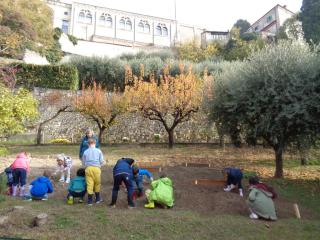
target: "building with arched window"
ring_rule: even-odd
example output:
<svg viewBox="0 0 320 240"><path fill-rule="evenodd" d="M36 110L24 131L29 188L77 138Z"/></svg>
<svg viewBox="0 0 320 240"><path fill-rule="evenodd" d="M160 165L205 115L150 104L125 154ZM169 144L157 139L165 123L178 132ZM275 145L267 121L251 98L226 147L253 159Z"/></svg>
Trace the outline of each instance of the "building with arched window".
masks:
<svg viewBox="0 0 320 240"><path fill-rule="evenodd" d="M104 6L94 5L95 0L46 0L47 4L53 9L54 17L53 21L54 27L60 27L64 33L70 34L78 38L78 44L74 46L62 44L62 48L67 52L82 55L110 55L110 51L105 51L102 49L119 49L119 53L127 51L127 52L152 49L152 50L170 47L177 43L193 39L199 39L203 29L198 27L179 24L176 20L152 16L108 8Z"/></svg>

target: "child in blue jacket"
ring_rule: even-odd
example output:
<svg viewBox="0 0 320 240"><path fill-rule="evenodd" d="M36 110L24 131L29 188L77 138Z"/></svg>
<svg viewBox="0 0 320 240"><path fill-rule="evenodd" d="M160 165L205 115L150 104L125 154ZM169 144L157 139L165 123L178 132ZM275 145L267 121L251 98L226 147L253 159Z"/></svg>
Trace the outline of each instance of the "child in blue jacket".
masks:
<svg viewBox="0 0 320 240"><path fill-rule="evenodd" d="M148 170L144 169L139 169L138 167L134 166L133 169L133 173L132 186L135 186L136 184L138 191L138 197L144 196L143 195L144 191L143 186L143 177L146 176L147 176L152 183L153 179L153 176Z"/></svg>
<svg viewBox="0 0 320 240"><path fill-rule="evenodd" d="M7 184L8 188L7 193L8 195L12 195L13 185L13 171L11 167L9 167L5 169L5 171L7 179Z"/></svg>
<svg viewBox="0 0 320 240"><path fill-rule="evenodd" d="M241 170L237 168L226 168L222 171L227 175L227 187L225 188L224 189L225 192L229 192L235 188L237 185L238 187L240 196L243 197L243 191L242 182L243 174Z"/></svg>
<svg viewBox="0 0 320 240"><path fill-rule="evenodd" d="M48 199L48 195L49 193L53 193L53 187L51 182L49 178L50 178L51 175L49 171L44 171L43 176L41 176L31 182L29 188L30 194L31 195L26 197L26 200L33 200L31 199L40 200L46 200Z"/></svg>
<svg viewBox="0 0 320 240"><path fill-rule="evenodd" d="M116 207L116 204L118 196L118 192L122 183L124 183L126 187L127 191L127 195L128 205L129 208L135 207L132 197L133 197L133 193L132 180L133 176L132 167L134 163L134 159L128 158L121 158L123 159L119 159L113 169L113 177L114 181L112 193L112 199L110 204L108 205L111 207Z"/></svg>

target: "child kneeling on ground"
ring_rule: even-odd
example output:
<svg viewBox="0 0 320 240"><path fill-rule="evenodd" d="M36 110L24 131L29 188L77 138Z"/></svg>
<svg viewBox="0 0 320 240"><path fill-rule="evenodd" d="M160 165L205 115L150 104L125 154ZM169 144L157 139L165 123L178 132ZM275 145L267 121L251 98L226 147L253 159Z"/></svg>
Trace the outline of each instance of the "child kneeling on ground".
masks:
<svg viewBox="0 0 320 240"><path fill-rule="evenodd" d="M247 202L250 212L251 213L249 217L252 219L256 219L261 218L268 220L273 220L273 221L277 220L277 218L274 204L273 199L274 199L278 196L277 195L272 188L265 184L260 182L258 177L250 177L249 180L250 187L249 192L250 190L249 196Z"/></svg>
<svg viewBox="0 0 320 240"><path fill-rule="evenodd" d="M148 202L149 203L145 205L145 209L146 208L152 209L155 208L155 203L162 205L162 206L171 208L174 204L173 189L173 184L171 179L167 177L163 174L160 178L161 179L156 180L151 183L151 190L149 189L145 192Z"/></svg>
<svg viewBox="0 0 320 240"><path fill-rule="evenodd" d="M0 173L0 194L3 194L12 195L13 176L13 173L11 167L7 167L4 172Z"/></svg>
<svg viewBox="0 0 320 240"><path fill-rule="evenodd" d="M68 188L69 193L68 194L67 199L67 203L71 205L74 203L74 198L79 198L79 203L83 203L83 199L86 193L86 186L85 173L85 169L81 168L77 170L77 176L74 178L72 178Z"/></svg>
<svg viewBox="0 0 320 240"><path fill-rule="evenodd" d="M12 195L13 189L13 171L11 167L9 167L5 169L5 172L7 180L7 195Z"/></svg>
<svg viewBox="0 0 320 240"><path fill-rule="evenodd" d="M33 200L31 199L38 200L47 200L48 198L48 194L53 193L53 188L52 184L50 180L51 173L49 171L45 170L43 174L44 175L37 178L30 183L29 190L29 196L26 196L25 200Z"/></svg>
<svg viewBox="0 0 320 240"><path fill-rule="evenodd" d="M133 169L133 179L132 186L136 185L137 187L138 193L138 197L142 197L144 193L143 184L143 177L146 176L147 176L152 183L153 179L153 176L148 170L144 169L139 169L138 167L134 166ZM136 197L136 192L134 192L133 195L133 199L137 198Z"/></svg>
<svg viewBox="0 0 320 240"><path fill-rule="evenodd" d="M242 198L243 196L243 192L242 181L243 175L241 170L237 168L226 168L222 171L227 175L227 187L225 188L224 189L225 192L229 192L234 189L238 184L239 193Z"/></svg>

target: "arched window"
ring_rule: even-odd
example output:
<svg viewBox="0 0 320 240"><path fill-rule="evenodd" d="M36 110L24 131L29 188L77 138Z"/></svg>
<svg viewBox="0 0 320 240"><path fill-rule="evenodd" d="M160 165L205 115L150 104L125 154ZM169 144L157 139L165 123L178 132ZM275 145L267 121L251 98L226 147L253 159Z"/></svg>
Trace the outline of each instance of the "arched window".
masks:
<svg viewBox="0 0 320 240"><path fill-rule="evenodd" d="M112 19L110 14L106 14L104 13L100 16L99 20L99 24L107 27L112 27Z"/></svg>
<svg viewBox="0 0 320 240"><path fill-rule="evenodd" d="M109 17L111 16L107 17L106 22L106 26L108 27L112 27L112 22L113 22L111 17Z"/></svg>
<svg viewBox="0 0 320 240"><path fill-rule="evenodd" d="M80 22L85 22L85 13L86 12L82 11L79 13L78 20Z"/></svg>
<svg viewBox="0 0 320 240"><path fill-rule="evenodd" d="M86 15L86 23L91 24L92 22L92 15L88 10L88 13Z"/></svg>
<svg viewBox="0 0 320 240"><path fill-rule="evenodd" d="M150 33L150 26L147 22L144 27L144 33Z"/></svg>
<svg viewBox="0 0 320 240"><path fill-rule="evenodd" d="M162 30L162 35L164 36L168 36L168 31L167 27L163 27Z"/></svg>
<svg viewBox="0 0 320 240"><path fill-rule="evenodd" d="M99 19L99 24L101 25L105 25L106 19L104 15L101 15Z"/></svg>
<svg viewBox="0 0 320 240"><path fill-rule="evenodd" d="M125 21L126 20L122 19L119 21L119 28L121 29L125 29Z"/></svg>
<svg viewBox="0 0 320 240"><path fill-rule="evenodd" d="M161 26L158 25L155 30L155 34L159 36L163 35L162 34L162 30Z"/></svg>
<svg viewBox="0 0 320 240"><path fill-rule="evenodd" d="M126 22L125 30L126 28L126 30L130 30L131 32L132 28L132 23L129 18Z"/></svg>
<svg viewBox="0 0 320 240"><path fill-rule="evenodd" d="M138 25L138 32L144 32L144 25L142 21L140 21Z"/></svg>

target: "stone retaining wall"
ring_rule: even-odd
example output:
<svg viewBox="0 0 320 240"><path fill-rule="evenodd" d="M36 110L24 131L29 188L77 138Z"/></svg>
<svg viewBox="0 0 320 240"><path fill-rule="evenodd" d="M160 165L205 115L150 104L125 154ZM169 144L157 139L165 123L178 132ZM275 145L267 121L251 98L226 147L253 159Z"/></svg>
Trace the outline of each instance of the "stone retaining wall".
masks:
<svg viewBox="0 0 320 240"><path fill-rule="evenodd" d="M167 135L160 122L148 120L144 118L138 113L127 113L116 118L116 124L112 126L109 130L106 130L104 138L106 142L113 143L129 142L140 143L167 142ZM62 113L55 119L44 126L44 136L45 142L58 138L66 138L73 142L78 142L84 134L86 128L93 128L97 133L97 128L94 122L88 120L79 113L70 112ZM197 113L191 121L178 125L175 131L175 142L181 142L186 143L191 142L195 143L202 142L218 142L218 137L215 128L209 124L205 114ZM35 88L33 92L34 96L41 102L47 95L54 92L58 92L68 97L76 96L77 92L58 90ZM40 121L49 118L54 112L57 106L51 105L47 106L42 106L40 109ZM34 129L32 133L37 132ZM160 134L160 138L156 136Z"/></svg>

